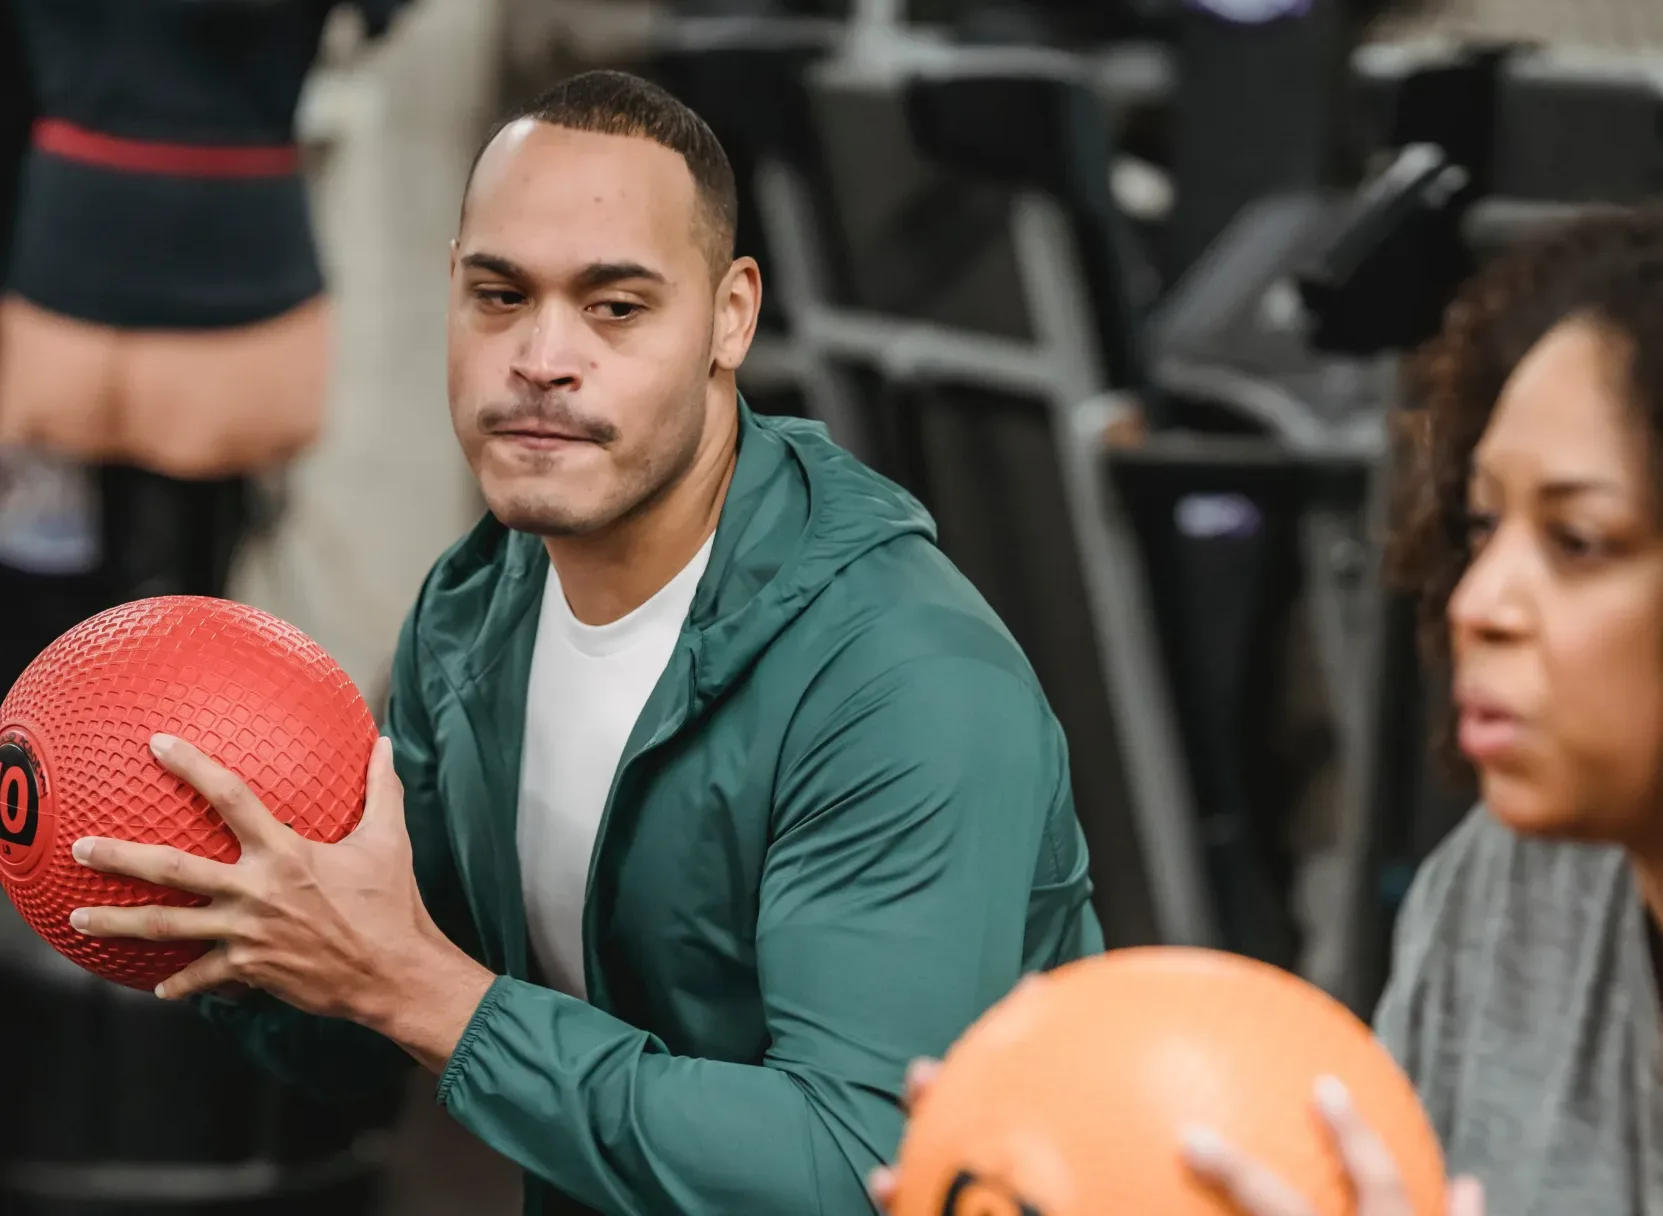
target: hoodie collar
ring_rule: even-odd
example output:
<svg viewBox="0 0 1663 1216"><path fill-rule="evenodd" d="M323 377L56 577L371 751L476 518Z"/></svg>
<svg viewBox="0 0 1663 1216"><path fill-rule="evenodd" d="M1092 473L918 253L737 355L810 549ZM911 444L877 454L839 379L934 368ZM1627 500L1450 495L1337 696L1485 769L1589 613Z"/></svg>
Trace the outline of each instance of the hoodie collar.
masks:
<svg viewBox="0 0 1663 1216"><path fill-rule="evenodd" d="M910 532L935 539L934 523L916 499L864 466L830 441L822 424L781 417L757 418L741 398L740 452L716 533L711 560L688 615L695 662L694 696L701 702L715 696L747 669L785 626L830 584L835 576L865 552Z"/></svg>
<svg viewBox="0 0 1663 1216"><path fill-rule="evenodd" d="M821 424L790 418L758 417L741 397L738 458L718 523L708 567L696 591L686 628L695 661L694 694L701 702L717 694L753 663L774 637L848 565L871 549L907 533L935 540L934 521L913 497L833 444ZM468 665L476 679L518 653L512 635L534 627L550 559L540 537L494 527L504 579L477 620ZM460 569L449 589L459 591L486 571L476 568L473 574Z"/></svg>

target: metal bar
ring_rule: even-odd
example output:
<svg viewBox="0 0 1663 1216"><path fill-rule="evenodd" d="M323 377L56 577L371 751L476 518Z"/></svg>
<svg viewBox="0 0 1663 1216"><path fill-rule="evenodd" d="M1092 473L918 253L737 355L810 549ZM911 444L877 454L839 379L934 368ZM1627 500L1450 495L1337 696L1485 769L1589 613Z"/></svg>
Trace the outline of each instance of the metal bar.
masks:
<svg viewBox="0 0 1663 1216"><path fill-rule="evenodd" d="M1122 736L1132 804L1162 938L1171 944L1216 945L1220 933L1204 868L1199 819L1180 739L1177 716L1159 659L1160 650L1133 532L1104 473L1099 433L1080 433L1078 403L1100 396L1106 382L1095 342L1084 323L1091 305L1078 279L1074 243L1066 218L1051 199L1034 193L1018 200L1012 224L1026 293L1054 380L1049 396L1058 465L1082 567L1104 683Z"/></svg>
<svg viewBox="0 0 1663 1216"><path fill-rule="evenodd" d="M826 352L816 343L810 321L828 298L830 276L826 273L814 224L814 204L807 186L793 168L769 157L757 165L755 183L758 214L774 263L773 276L790 331L780 342L790 351L780 359L793 362L809 414L825 425L834 440L858 458L871 460L874 447L846 377L831 364Z"/></svg>
<svg viewBox="0 0 1663 1216"><path fill-rule="evenodd" d="M815 348L834 357L877 359L899 376L949 375L968 378L1009 392L1049 396L1055 393L1056 373L1045 351L1010 339L955 330L925 322L914 322L851 310L819 307L805 317L805 329Z"/></svg>
<svg viewBox="0 0 1663 1216"><path fill-rule="evenodd" d="M1373 819L1382 809L1376 805L1381 766L1391 761L1381 750L1385 733L1380 715L1388 711L1377 691L1386 679L1389 588L1385 584L1384 540L1390 526L1395 469L1389 453L1379 463L1371 480L1365 528L1369 561L1363 573L1355 646L1357 652L1356 685L1363 706L1356 717L1354 749L1344 770L1337 847L1340 895L1334 910L1336 938L1344 943L1348 969L1335 979L1337 997L1366 1019L1372 1011L1361 1007L1368 978L1362 969L1374 951L1361 948L1363 931L1374 922L1373 906L1377 896L1372 865L1378 826Z"/></svg>
<svg viewBox="0 0 1663 1216"><path fill-rule="evenodd" d="M366 1141L365 1146L302 1165L287 1165L264 1159L233 1164L96 1161L70 1162L17 1162L0 1169L0 1196L7 1193L58 1202L133 1202L177 1204L222 1203L333 1187L380 1169L384 1152Z"/></svg>

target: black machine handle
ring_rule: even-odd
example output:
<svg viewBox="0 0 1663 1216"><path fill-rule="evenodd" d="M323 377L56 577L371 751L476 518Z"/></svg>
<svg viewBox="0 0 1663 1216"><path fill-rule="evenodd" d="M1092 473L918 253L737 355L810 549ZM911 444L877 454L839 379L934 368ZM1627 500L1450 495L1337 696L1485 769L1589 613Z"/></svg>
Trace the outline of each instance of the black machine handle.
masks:
<svg viewBox="0 0 1663 1216"><path fill-rule="evenodd" d="M1408 145L1360 194L1329 244L1295 275L1303 301L1312 321L1312 342L1319 350L1360 356L1413 348L1436 333L1449 300L1475 267L1462 231L1462 221L1475 196L1472 174L1433 144Z"/></svg>

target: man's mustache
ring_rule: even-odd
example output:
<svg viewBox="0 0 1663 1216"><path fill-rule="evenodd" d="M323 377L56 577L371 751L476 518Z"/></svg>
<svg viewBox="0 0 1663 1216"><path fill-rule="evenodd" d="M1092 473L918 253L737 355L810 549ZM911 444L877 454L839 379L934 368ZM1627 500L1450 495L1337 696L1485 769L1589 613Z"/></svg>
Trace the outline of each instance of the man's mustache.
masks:
<svg viewBox="0 0 1663 1216"><path fill-rule="evenodd" d="M551 431L577 439L602 444L610 443L617 438L617 428L601 420L584 417L561 402L544 400L483 408L478 417L478 427L484 433L489 434L531 429Z"/></svg>

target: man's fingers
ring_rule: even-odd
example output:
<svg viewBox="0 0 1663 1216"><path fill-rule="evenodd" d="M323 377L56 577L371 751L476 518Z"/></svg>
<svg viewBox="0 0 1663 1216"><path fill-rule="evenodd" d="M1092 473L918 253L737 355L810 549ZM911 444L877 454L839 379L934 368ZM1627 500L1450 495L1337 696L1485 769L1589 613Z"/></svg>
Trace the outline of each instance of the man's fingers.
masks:
<svg viewBox="0 0 1663 1216"><path fill-rule="evenodd" d="M156 996L166 1000L178 1000L223 987L238 988L226 950L222 947L211 951L156 987Z"/></svg>
<svg viewBox="0 0 1663 1216"><path fill-rule="evenodd" d="M1221 1193L1246 1216L1312 1216L1308 1202L1271 1171L1249 1158L1211 1129L1195 1127L1186 1130L1182 1144L1183 1159L1201 1180Z"/></svg>
<svg viewBox="0 0 1663 1216"><path fill-rule="evenodd" d="M1358 1199L1358 1216L1391 1216L1406 1209L1401 1174L1389 1150L1364 1120L1343 1084L1336 1077L1326 1076L1318 1079L1315 1092L1316 1106L1329 1128L1354 1185Z"/></svg>
<svg viewBox="0 0 1663 1216"><path fill-rule="evenodd" d="M169 846L147 844L104 838L84 838L75 842L71 851L78 862L98 872L125 876L201 895L218 896L232 893L235 882L235 872L232 866L200 857Z"/></svg>
<svg viewBox="0 0 1663 1216"><path fill-rule="evenodd" d="M903 1104L907 1110L912 1111L923 1098L938 1076L941 1068L940 1062L932 1059L918 1059L911 1063L906 1071Z"/></svg>
<svg viewBox="0 0 1663 1216"><path fill-rule="evenodd" d="M237 776L212 760L189 742L159 733L151 738L151 750L162 766L198 791L216 809L244 847L271 844L280 840L287 831Z"/></svg>
<svg viewBox="0 0 1663 1216"><path fill-rule="evenodd" d="M151 905L136 907L105 907L77 909L70 914L70 926L86 936L136 939L152 941L218 941L232 936L230 919L224 911L211 905L206 907L176 907L165 905Z"/></svg>

